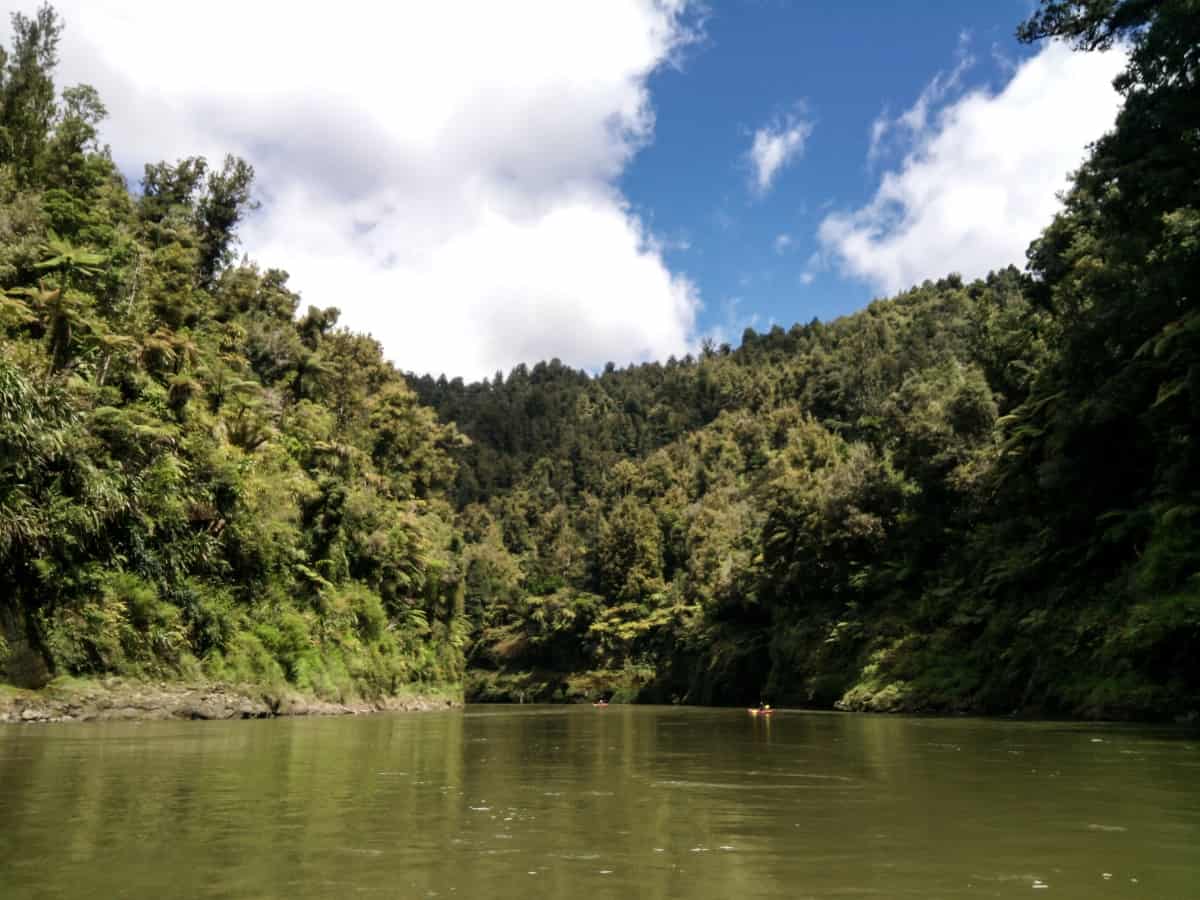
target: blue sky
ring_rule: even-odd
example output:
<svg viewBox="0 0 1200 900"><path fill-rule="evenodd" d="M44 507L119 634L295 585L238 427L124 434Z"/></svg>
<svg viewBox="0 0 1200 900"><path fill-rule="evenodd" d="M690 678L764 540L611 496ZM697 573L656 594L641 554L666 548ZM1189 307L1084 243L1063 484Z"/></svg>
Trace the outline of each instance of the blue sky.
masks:
<svg viewBox="0 0 1200 900"><path fill-rule="evenodd" d="M874 193L887 157L868 165L871 125L886 109L895 115L912 106L928 83L940 73L952 72L966 51L975 59L964 78L964 86L1001 86L1012 74L1012 65L1035 52L1014 40L1015 27L1029 9L1025 2L928 2L903 4L857 0L836 4L789 3L782 0L730 0L712 5L705 21L706 38L687 51L680 67L664 67L649 80L656 113L655 139L636 158L620 182L629 201L667 242L667 260L696 280L705 299L701 330L752 321L760 327L837 316L862 307L879 292L871 282L829 270L815 273L810 284L801 283L809 256L820 249L815 234L824 212L833 207L860 207ZM745 155L754 131L789 112L813 123L801 155L782 168L764 197L749 190L750 172ZM780 235L788 236L782 248L775 247Z"/></svg>
<svg viewBox="0 0 1200 900"><path fill-rule="evenodd" d="M1122 64L1122 53L1076 54L1061 46L1020 47L1011 35L1030 8L1026 1L820 4L766 0L524 0L381 4L368 0L341 0L335 9L278 0L208 0L201 18L185 6L142 0L59 0L68 27L61 48L61 82L95 84L110 110L102 134L133 183L147 161L236 153L254 164L260 209L242 227L243 250L261 265L287 269L305 304L339 307L344 325L375 335L401 369L477 378L549 357L590 370L694 352L705 339L736 342L744 329L836 316L950 270L972 277L1023 258L1026 245L1053 216L1067 174L1112 121L1119 103L1110 83Z"/></svg>

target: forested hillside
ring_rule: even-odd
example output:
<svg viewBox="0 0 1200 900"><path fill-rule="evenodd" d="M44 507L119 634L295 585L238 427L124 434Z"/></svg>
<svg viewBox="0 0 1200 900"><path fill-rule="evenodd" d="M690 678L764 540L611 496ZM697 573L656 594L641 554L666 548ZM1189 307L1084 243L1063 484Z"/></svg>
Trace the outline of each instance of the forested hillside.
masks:
<svg viewBox="0 0 1200 900"><path fill-rule="evenodd" d="M796 703L857 709L1022 710L1093 716L1167 716L1197 711L1200 691L1200 460L1197 455L1200 209L1200 6L1190 0L1119 2L1048 2L1020 31L1025 41L1058 36L1086 51L1130 41L1130 66L1116 83L1126 100L1118 121L1074 178L1062 213L1030 249L1028 274L1009 269L968 285L955 276L919 287L839 321L745 334L738 350L707 347L699 358L606 371L594 380L553 360L475 385L418 378L416 392L473 439L458 455L468 606L477 631L471 654L478 697L544 696L606 691L658 700Z"/></svg>
<svg viewBox="0 0 1200 900"><path fill-rule="evenodd" d="M788 704L855 709L1005 712L1164 718L1200 713L1200 311L1200 5L1194 0L1050 0L1021 29L1022 39L1065 38L1085 52L1125 40L1132 48L1119 120L1072 179L1061 214L1031 246L1027 271L1005 268L977 282L949 274L838 320L744 334L740 347L706 345L698 356L589 374L545 361L475 384L398 373L373 339L337 328L338 310L302 305L283 272L238 259L236 226L253 208L253 170L238 158L152 163L132 191L97 138L106 110L91 87L53 87L60 22L51 9L14 17L14 46L0 58L0 591L0 674L9 682L37 685L56 675L120 674L291 686L326 697L381 696L412 682L468 682L477 699L569 699L604 695L663 702Z"/></svg>
<svg viewBox="0 0 1200 900"><path fill-rule="evenodd" d="M214 165L199 157L147 166L138 192L131 193L97 136L106 111L99 95L86 85L56 91L52 80L63 23L47 5L32 17L13 15L14 46L0 57L0 584L0 671L9 682L37 686L53 675L123 674L295 687L330 698L385 695L412 681L458 682L466 633L450 507L439 493L454 476L447 450L460 440L453 427L436 424L370 338L337 328L338 310L309 308L303 316L285 273L237 261L235 227L252 206L253 170L239 158Z"/></svg>

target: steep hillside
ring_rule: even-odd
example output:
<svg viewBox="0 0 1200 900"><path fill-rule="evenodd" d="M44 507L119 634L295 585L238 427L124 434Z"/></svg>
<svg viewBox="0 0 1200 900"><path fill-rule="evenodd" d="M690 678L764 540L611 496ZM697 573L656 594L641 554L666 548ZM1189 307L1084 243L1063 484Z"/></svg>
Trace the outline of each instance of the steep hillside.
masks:
<svg viewBox="0 0 1200 900"><path fill-rule="evenodd" d="M302 306L285 273L237 259L237 225L252 208L253 170L240 158L152 163L132 191L97 138L105 107L92 88L53 86L60 21L50 8L15 17L13 50L0 58L0 580L0 679L34 687L56 676L119 675L289 687L330 700L392 696L411 683L459 682L469 664L472 696L484 699L618 698L706 703L784 702L822 707L1164 718L1200 715L1200 311L1200 13L1194 0L1050 0L1020 29L1024 39L1061 38L1086 51L1127 42L1120 117L1075 175L1058 217L1030 246L1029 265L970 282L949 274L838 320L744 334L739 347L705 345L698 356L588 374L550 360L475 384L399 374L373 339L337 327L338 309Z"/></svg>
<svg viewBox="0 0 1200 900"><path fill-rule="evenodd" d="M56 92L52 80L62 23L48 6L31 18L14 15L15 46L0 66L0 576L0 676L33 687L56 675L110 674L216 680L293 688L335 699L384 696L411 682L458 682L467 624L457 611L461 590L451 509L439 493L455 476L447 451L461 440L452 427L437 424L371 339L336 328L338 310L310 308L301 318L286 273L236 261L236 225L251 207L252 169L235 157L213 166L200 157L146 166L140 192L131 193L96 134L106 109L87 85Z"/></svg>
<svg viewBox="0 0 1200 900"><path fill-rule="evenodd" d="M1086 51L1128 41L1130 66L1116 83L1126 100L1114 130L1097 143L1066 196L1064 210L1031 247L1028 275L1010 269L969 285L951 275L840 320L745 336L738 350L707 347L699 358L606 371L593 379L553 361L475 385L418 378L417 393L474 441L458 454L468 604L477 630L472 654L479 696L562 695L615 690L627 696L712 703L757 700L868 709L1033 710L1056 714L1165 717L1195 713L1200 705L1200 468L1196 440L1200 395L1196 284L1200 282L1200 128L1197 78L1200 17L1193 2L1047 3L1021 30L1026 40L1057 36Z"/></svg>

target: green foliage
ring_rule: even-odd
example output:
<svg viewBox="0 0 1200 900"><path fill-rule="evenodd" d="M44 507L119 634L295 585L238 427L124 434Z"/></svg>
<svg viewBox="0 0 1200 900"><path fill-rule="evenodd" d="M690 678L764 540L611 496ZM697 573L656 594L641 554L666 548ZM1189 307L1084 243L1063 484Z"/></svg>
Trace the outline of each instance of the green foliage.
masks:
<svg viewBox="0 0 1200 900"><path fill-rule="evenodd" d="M339 328L336 307L300 309L285 272L232 262L238 222L253 205L253 170L233 157L216 170L200 157L147 165L140 198L131 196L96 137L105 106L86 85L55 94L51 78L61 24L50 8L14 20L14 51L0 61L0 577L10 587L0 612L28 624L29 642L57 673L187 674L310 691L331 699L399 692L405 684L461 681L470 662L475 694L492 699L631 699L795 703L827 707L1171 717L1200 705L1200 426L1200 181L1196 93L1200 20L1193 0L1047 0L1019 32L1024 40L1061 37L1086 50L1126 41L1130 64L1115 83L1126 99L1114 129L1097 142L1067 191L1060 215L1030 246L1028 274L1009 268L970 283L953 274L834 321L745 333L738 349L706 343L698 356L588 374L549 360L477 383L398 374L374 339Z"/></svg>
<svg viewBox="0 0 1200 900"><path fill-rule="evenodd" d="M119 571L102 573L92 570L83 578L91 598L63 605L43 613L46 645L54 666L62 671L78 674L113 672L121 674L160 674L177 669L188 646L180 608L161 600L154 584L133 574Z"/></svg>
<svg viewBox="0 0 1200 900"><path fill-rule="evenodd" d="M336 329L337 310L317 311L298 323L285 272L232 264L238 225L252 203L253 169L232 156L215 168L199 157L146 166L141 197L132 197L97 136L106 108L95 90L83 84L56 93L52 79L62 22L48 5L33 17L13 16L13 49L0 57L0 576L8 587L0 601L6 621L24 622L33 653L58 675L209 676L238 682L299 688L335 698L398 692L406 683L461 680L467 633L452 511L441 496L456 469L448 454L462 439L419 403L373 339Z"/></svg>
<svg viewBox="0 0 1200 900"><path fill-rule="evenodd" d="M21 180L27 183L36 176L46 149L55 110L55 91L51 73L57 63L57 50L63 28L62 21L49 4L43 4L32 18L18 11L11 14L12 44L11 53L0 52L0 165L10 164Z"/></svg>
<svg viewBox="0 0 1200 900"><path fill-rule="evenodd" d="M585 375L551 360L478 384L414 378L417 394L469 434L472 444L458 450L458 495L480 603L473 663L498 672L478 683L494 695L523 671L562 685L575 673L646 664L654 671L656 695L705 702L777 701L860 709L1021 710L1112 716L1194 713L1200 700L1194 598L1200 571L1200 427L1200 320L1193 286L1200 282L1200 168L1196 95L1200 19L1193 0L1048 0L1019 31L1023 40L1063 37L1084 51L1127 42L1130 66L1115 82L1126 98L1115 129L1098 142L1065 196L1065 209L1030 248L1028 277L1009 269L969 284L953 274L836 321L745 333L739 349L706 345L700 357Z"/></svg>

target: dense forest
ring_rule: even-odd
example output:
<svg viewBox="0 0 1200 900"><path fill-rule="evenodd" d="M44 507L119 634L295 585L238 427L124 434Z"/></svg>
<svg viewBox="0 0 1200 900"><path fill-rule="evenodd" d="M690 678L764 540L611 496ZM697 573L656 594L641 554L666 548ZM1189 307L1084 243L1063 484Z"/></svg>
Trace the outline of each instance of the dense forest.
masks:
<svg viewBox="0 0 1200 900"><path fill-rule="evenodd" d="M301 307L284 273L237 259L236 225L253 209L251 167L237 158L150 164L132 192L97 139L105 107L87 85L56 91L52 79L61 22L50 8L13 19L15 40L0 64L0 571L0 666L11 683L108 672L290 686L326 697L381 695L406 684L462 681L474 699L557 700L602 696L659 702L788 704L820 707L1164 718L1200 712L1200 311L1200 7L1195 0L1048 0L1019 30L1021 40L1064 39L1084 53L1124 41L1130 52L1119 119L1072 178L1059 216L1030 246L1026 271L1008 268L971 283L951 273L841 319L744 334L739 348L706 344L698 356L588 374L550 360L475 384L397 372L374 340L337 328L337 308Z"/></svg>
<svg viewBox="0 0 1200 900"><path fill-rule="evenodd" d="M48 5L31 17L13 15L13 48L0 56L0 547L0 662L9 681L37 685L53 675L119 674L293 686L325 696L374 696L413 682L460 682L466 637L453 510L441 494L455 472L449 452L462 438L421 405L374 340L337 328L338 310L310 308L302 315L285 273L237 260L236 226L252 208L253 170L239 158L212 165L202 157L147 165L139 190L132 194L97 135L106 107L88 85L55 91L52 78L63 23Z"/></svg>

